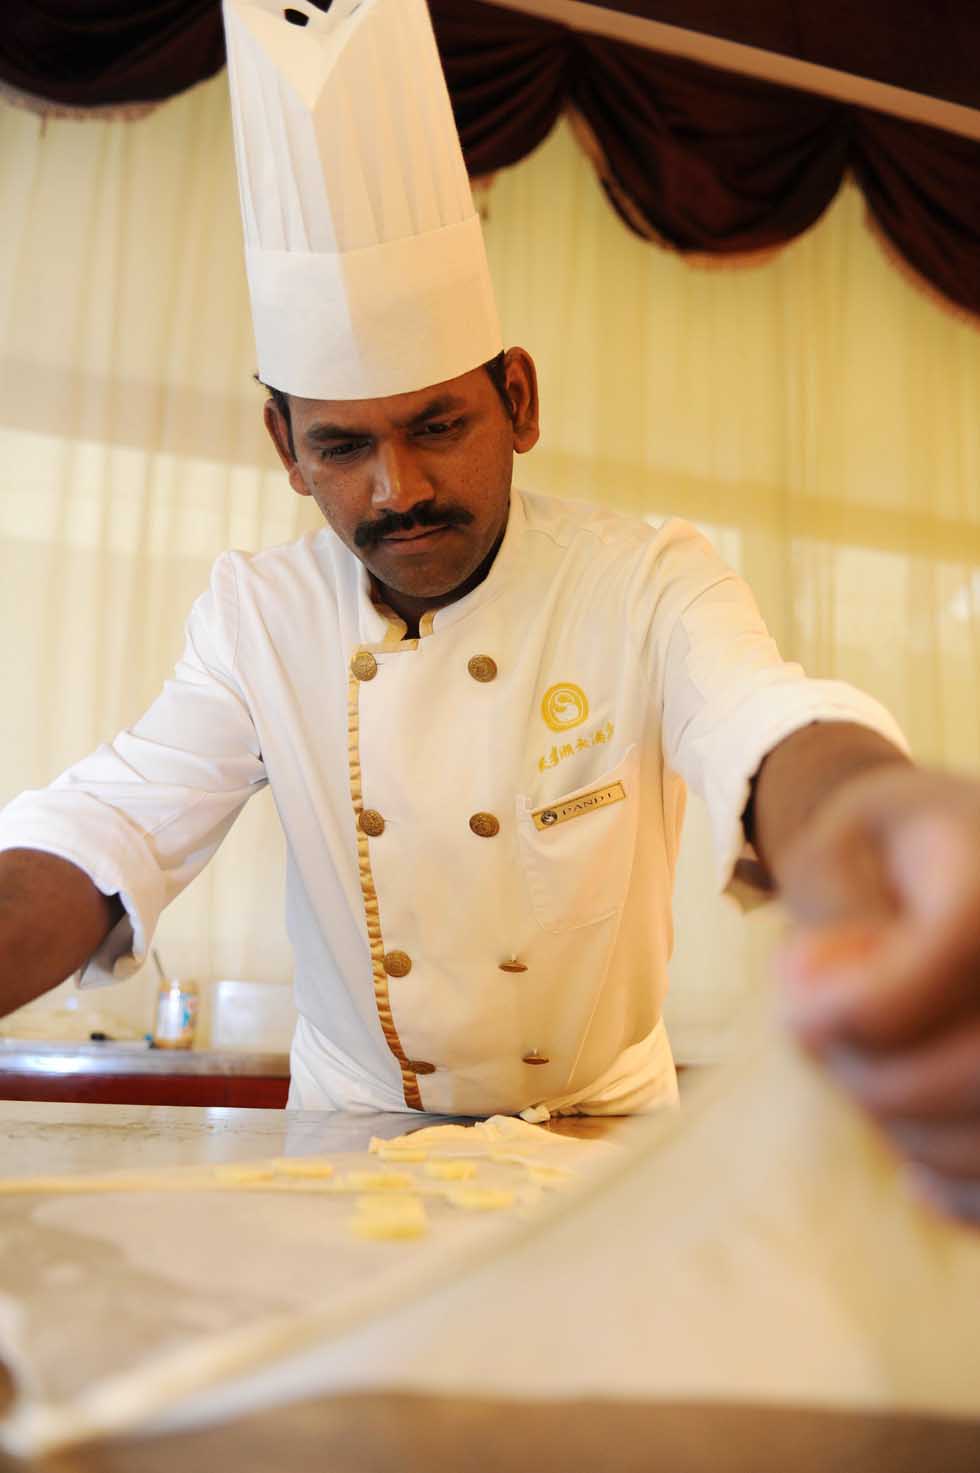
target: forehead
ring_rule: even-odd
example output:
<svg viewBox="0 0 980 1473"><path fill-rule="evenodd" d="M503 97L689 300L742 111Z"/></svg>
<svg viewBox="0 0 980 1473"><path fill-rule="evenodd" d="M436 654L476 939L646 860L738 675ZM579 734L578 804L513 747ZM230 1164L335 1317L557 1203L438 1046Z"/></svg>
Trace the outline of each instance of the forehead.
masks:
<svg viewBox="0 0 980 1473"><path fill-rule="evenodd" d="M363 427L379 430L404 426L431 409L441 412L450 408L477 407L487 394L493 397L495 392L482 366L453 379L415 391L381 398L354 400L319 400L290 395L290 404L296 424L302 428L316 424Z"/></svg>

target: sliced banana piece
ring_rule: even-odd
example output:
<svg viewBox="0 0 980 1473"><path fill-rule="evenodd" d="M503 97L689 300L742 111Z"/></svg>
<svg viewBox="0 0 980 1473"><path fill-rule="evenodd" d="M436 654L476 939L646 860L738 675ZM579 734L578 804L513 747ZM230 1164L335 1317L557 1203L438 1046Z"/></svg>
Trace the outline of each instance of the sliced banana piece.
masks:
<svg viewBox="0 0 980 1473"><path fill-rule="evenodd" d="M448 1192L447 1199L455 1206L466 1211L493 1211L506 1209L513 1206L515 1200L514 1193L510 1191L476 1186L464 1186Z"/></svg>
<svg viewBox="0 0 980 1473"><path fill-rule="evenodd" d="M419 1237L427 1231L428 1222L424 1204L419 1197L385 1197L369 1196L359 1199L356 1212L349 1221L350 1230L357 1237L375 1240L393 1240Z"/></svg>
<svg viewBox="0 0 980 1473"><path fill-rule="evenodd" d="M475 1162L463 1160L446 1159L430 1161L424 1166L425 1175L436 1180L449 1181L462 1181L471 1179L476 1175L477 1167Z"/></svg>
<svg viewBox="0 0 980 1473"><path fill-rule="evenodd" d="M342 1185L350 1190L362 1192L401 1192L413 1190L415 1184L411 1174L391 1171L366 1171L354 1170L346 1173L342 1180Z"/></svg>
<svg viewBox="0 0 980 1473"><path fill-rule="evenodd" d="M560 1185L566 1183L573 1174L565 1168L555 1166L528 1164L527 1169L527 1175L529 1179L538 1184L545 1185Z"/></svg>
<svg viewBox="0 0 980 1473"><path fill-rule="evenodd" d="M251 1165L230 1163L214 1167L214 1179L218 1184L230 1186L249 1185L272 1181L276 1172L271 1165Z"/></svg>

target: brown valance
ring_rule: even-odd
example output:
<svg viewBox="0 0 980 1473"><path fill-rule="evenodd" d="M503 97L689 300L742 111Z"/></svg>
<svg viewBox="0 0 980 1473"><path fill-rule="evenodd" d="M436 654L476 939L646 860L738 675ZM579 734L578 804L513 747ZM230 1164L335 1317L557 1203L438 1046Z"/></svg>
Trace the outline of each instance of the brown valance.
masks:
<svg viewBox="0 0 980 1473"><path fill-rule="evenodd" d="M592 0L599 8L651 20L815 64L973 108L980 108L980 74L976 64L980 49L980 7L969 0L872 0L749 0Z"/></svg>
<svg viewBox="0 0 980 1473"><path fill-rule="evenodd" d="M11 0L0 8L0 80L20 92L42 100L78 108L163 100L218 72L225 62L220 6L215 0Z"/></svg>
<svg viewBox="0 0 980 1473"><path fill-rule="evenodd" d="M429 0L470 172L482 176L519 161L544 139L563 110L571 109L612 203L632 229L682 251L730 256L779 246L808 228L830 203L848 169L857 177L875 221L907 263L954 303L980 315L980 144L932 129L596 36L478 0ZM0 81L36 98L80 108L163 99L213 74L224 62L219 5L213 0L20 0L0 18ZM872 7L889 40L877 52L892 56L891 78L915 87L915 45L922 46L921 7L912 0L892 0L888 7ZM845 65L841 5L795 3L795 25L811 56ZM732 38L763 41L757 26L787 10L726 0L717 28ZM666 0L609 0L612 7L685 23ZM931 13L931 45L922 53L935 73L944 11ZM951 60L946 88L963 100L964 82ZM866 52L875 39L866 13L855 37ZM694 7L706 29L713 0Z"/></svg>

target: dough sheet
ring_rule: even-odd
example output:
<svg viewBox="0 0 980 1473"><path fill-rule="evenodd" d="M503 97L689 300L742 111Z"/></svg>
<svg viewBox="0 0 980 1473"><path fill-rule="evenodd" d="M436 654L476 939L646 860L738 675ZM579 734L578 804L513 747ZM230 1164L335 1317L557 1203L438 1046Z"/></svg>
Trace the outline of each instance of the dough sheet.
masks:
<svg viewBox="0 0 980 1473"><path fill-rule="evenodd" d="M569 1190L619 1148L558 1138L539 1127L508 1120L474 1127L438 1126L421 1148L412 1133L372 1151L94 1174L0 1179L0 1354L15 1376L18 1400L0 1430L0 1444L16 1452L37 1453L101 1431L126 1428L232 1373L248 1369L324 1333L334 1333L421 1287L457 1259L475 1261L493 1253L495 1241L528 1223L554 1195L552 1186L534 1180L536 1166L557 1170ZM491 1159L501 1140L521 1144L515 1160ZM477 1195L457 1201L462 1188Z"/></svg>
<svg viewBox="0 0 980 1473"><path fill-rule="evenodd" d="M397 1160L398 1146L333 1159L334 1176L290 1192L258 1179L225 1191L112 1191L0 1195L2 1339L20 1375L20 1399L2 1431L8 1449L37 1453L90 1436L136 1426L172 1429L238 1415L306 1395L367 1390L501 1398L719 1401L918 1412L980 1420L980 1233L941 1220L910 1197L894 1161L868 1126L783 1038L765 1031L743 1045L738 1061L689 1093L682 1113L652 1120L640 1146L630 1152L562 1138L517 1120L418 1131ZM362 1191L366 1178L409 1176L410 1186ZM474 1164L469 1177L442 1179L431 1167ZM462 1201L504 1201L514 1205L461 1211Z"/></svg>

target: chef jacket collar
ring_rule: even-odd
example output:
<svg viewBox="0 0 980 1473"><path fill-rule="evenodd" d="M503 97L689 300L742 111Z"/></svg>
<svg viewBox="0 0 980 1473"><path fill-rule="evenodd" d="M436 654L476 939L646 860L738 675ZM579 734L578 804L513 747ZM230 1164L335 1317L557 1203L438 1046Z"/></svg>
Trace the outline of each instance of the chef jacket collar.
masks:
<svg viewBox="0 0 980 1473"><path fill-rule="evenodd" d="M420 631L423 636L445 629L485 607L501 594L515 571L520 555L526 523L526 515L521 492L512 489L507 524L502 542L488 574L470 593L452 603L434 611L433 617L423 616ZM360 562L358 572L359 630L362 644L370 646L400 643L405 630L404 622L391 609L374 601L370 574L364 564Z"/></svg>

